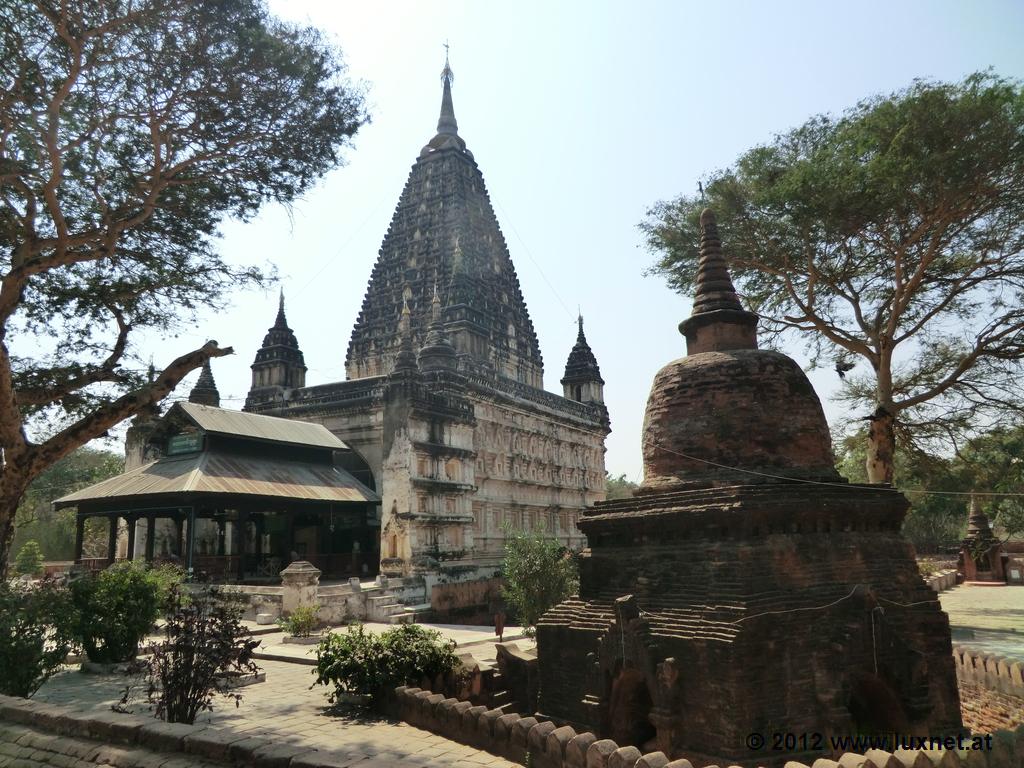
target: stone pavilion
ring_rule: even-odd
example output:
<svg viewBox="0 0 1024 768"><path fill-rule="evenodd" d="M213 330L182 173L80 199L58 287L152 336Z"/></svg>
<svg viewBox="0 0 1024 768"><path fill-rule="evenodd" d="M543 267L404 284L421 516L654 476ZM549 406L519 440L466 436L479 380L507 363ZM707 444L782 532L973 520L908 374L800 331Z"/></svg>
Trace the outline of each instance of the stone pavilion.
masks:
<svg viewBox="0 0 1024 768"><path fill-rule="evenodd" d="M644 482L635 498L597 503L579 520L589 544L582 554L580 593L547 613L538 624L539 715L616 740L701 764L771 765L793 754L817 755L829 748L814 739L862 733L956 734L962 727L948 619L918 572L912 547L899 532L909 502L892 488L847 483L835 470L827 424L819 400L798 364L782 353L757 348L757 315L744 310L732 286L712 212L701 214L701 242L693 314L680 325L689 353L658 372L648 401L643 434ZM776 734L810 735L803 741L775 743Z"/></svg>

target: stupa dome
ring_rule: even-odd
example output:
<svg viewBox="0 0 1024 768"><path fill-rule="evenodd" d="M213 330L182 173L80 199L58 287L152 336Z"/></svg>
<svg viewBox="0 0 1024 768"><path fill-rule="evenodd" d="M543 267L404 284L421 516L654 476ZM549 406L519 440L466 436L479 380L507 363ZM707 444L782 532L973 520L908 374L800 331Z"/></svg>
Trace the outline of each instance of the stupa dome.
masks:
<svg viewBox="0 0 1024 768"><path fill-rule="evenodd" d="M665 366L655 377L646 410L643 432L644 479L640 492L654 492L689 487L777 482L779 477L837 481L841 480L835 469L829 430L819 399L798 363L780 352L757 349L756 330L757 316L743 309L730 279L712 211L706 209L701 216L701 242L693 314L679 326L686 338L688 355Z"/></svg>

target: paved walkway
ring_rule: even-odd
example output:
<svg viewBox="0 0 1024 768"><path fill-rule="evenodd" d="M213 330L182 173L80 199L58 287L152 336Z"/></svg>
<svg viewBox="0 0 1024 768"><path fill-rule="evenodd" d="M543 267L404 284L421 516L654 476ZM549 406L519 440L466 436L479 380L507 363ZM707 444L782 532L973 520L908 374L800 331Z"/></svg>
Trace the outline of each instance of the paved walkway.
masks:
<svg viewBox="0 0 1024 768"><path fill-rule="evenodd" d="M273 661L260 661L260 665L266 673L266 682L240 689L243 699L237 709L229 699L218 699L212 712L201 713L196 722L234 733L269 738L277 742L303 745L343 757L357 768L374 768L399 764L416 768L478 768L483 765L498 768L522 768L516 764L403 723L344 711L332 711L327 707L326 688L321 686L308 690L314 679L309 666ZM65 705L84 711L108 711L110 705L119 699L124 686L123 677L87 675L70 669L50 679L34 697L38 700ZM145 704L136 704L133 711L145 713Z"/></svg>
<svg viewBox="0 0 1024 768"><path fill-rule="evenodd" d="M943 609L949 615L954 644L960 644L998 655L1024 660L1024 586L983 586L962 585L940 593L939 598Z"/></svg>

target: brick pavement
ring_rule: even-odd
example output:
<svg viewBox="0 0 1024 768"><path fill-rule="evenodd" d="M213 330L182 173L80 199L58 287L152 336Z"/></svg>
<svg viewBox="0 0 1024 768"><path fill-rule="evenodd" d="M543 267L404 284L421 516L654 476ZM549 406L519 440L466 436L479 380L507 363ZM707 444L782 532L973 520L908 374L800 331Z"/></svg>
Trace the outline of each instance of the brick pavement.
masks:
<svg viewBox="0 0 1024 768"><path fill-rule="evenodd" d="M406 724L373 716L364 716L328 709L324 687L308 690L313 681L310 667L265 660L261 665L267 676L266 682L240 689L243 699L238 709L228 699L216 700L214 711L200 714L196 722L230 733L267 738L279 743L297 745L330 753L344 763L364 768L379 768L396 765L427 768L479 768L483 766L514 768L517 764ZM69 706L81 711L106 711L119 698L124 686L123 678L82 674L76 670L68 670L49 680L35 696L35 700ZM137 703L132 710L142 713L146 711L144 703Z"/></svg>

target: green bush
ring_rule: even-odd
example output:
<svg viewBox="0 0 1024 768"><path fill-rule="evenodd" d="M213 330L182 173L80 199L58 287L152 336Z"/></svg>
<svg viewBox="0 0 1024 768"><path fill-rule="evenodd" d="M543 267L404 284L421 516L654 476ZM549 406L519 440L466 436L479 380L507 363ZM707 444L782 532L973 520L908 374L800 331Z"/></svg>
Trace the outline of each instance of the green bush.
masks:
<svg viewBox="0 0 1024 768"><path fill-rule="evenodd" d="M89 575L72 583L71 590L77 613L77 636L90 661L101 663L117 663L131 660L135 657L138 644L149 631L161 612L162 581L158 573L135 563L118 563L103 571Z"/></svg>
<svg viewBox="0 0 1024 768"><path fill-rule="evenodd" d="M320 609L320 605L304 605L296 608L290 616L278 619L277 624L288 634L295 637L309 637L318 627L320 623L318 615Z"/></svg>
<svg viewBox="0 0 1024 768"><path fill-rule="evenodd" d="M39 544L34 540L29 540L20 548L15 561L15 572L20 575L28 575L37 576L42 575L44 568L44 556Z"/></svg>
<svg viewBox="0 0 1024 768"><path fill-rule="evenodd" d="M377 702L397 685L418 683L424 678L432 680L439 675L449 675L461 665L454 652L455 642L443 639L439 633L413 624L400 625L376 635L367 632L360 623L349 626L347 633L330 633L320 643L317 649L316 684L334 686L328 697L333 704L343 694L368 696Z"/></svg>
<svg viewBox="0 0 1024 768"><path fill-rule="evenodd" d="M550 535L539 531L516 531L506 528L505 553L502 572L505 582L502 593L515 616L529 631L548 609L571 596L578 588L578 571L575 556Z"/></svg>
<svg viewBox="0 0 1024 768"><path fill-rule="evenodd" d="M198 713L213 708L214 697L218 693L239 703L242 695L227 689L224 684L233 677L252 676L260 670L253 660L253 653L260 641L251 637L239 619L241 612L235 599L213 586L184 595L178 585L172 585L164 600L168 610L163 642L157 644L149 657L130 666L129 674L141 673L146 695L155 716L168 722L193 724ZM124 712L134 697L134 686L129 686L116 709Z"/></svg>
<svg viewBox="0 0 1024 768"><path fill-rule="evenodd" d="M58 670L74 646L75 613L68 590L50 579L31 585L0 583L0 694L29 698L50 677Z"/></svg>

